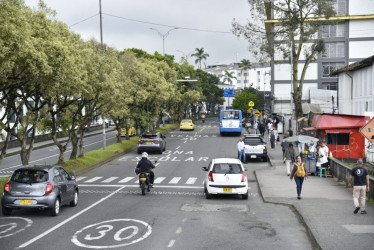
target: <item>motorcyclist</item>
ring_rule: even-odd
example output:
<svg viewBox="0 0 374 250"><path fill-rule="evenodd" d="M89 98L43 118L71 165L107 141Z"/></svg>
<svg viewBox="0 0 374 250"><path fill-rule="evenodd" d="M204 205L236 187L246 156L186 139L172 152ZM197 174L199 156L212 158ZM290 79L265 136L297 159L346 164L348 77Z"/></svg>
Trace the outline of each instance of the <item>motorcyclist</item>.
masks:
<svg viewBox="0 0 374 250"><path fill-rule="evenodd" d="M204 124L205 120L205 114L202 114L202 121Z"/></svg>
<svg viewBox="0 0 374 250"><path fill-rule="evenodd" d="M152 170L152 169L156 168L150 160L148 160L148 153L144 152L142 154L142 159L138 162L135 173L136 172L137 173L145 172L143 173L149 173L150 180L150 186L153 187L154 178L154 174Z"/></svg>

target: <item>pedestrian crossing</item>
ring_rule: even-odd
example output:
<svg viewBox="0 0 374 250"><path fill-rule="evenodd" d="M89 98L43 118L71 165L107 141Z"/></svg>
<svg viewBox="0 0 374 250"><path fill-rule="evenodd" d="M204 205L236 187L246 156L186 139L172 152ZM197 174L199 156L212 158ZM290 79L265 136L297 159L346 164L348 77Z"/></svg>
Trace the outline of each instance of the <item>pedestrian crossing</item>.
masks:
<svg viewBox="0 0 374 250"><path fill-rule="evenodd" d="M91 183L98 184L98 183L105 184L115 184L113 183L123 184L138 183L139 181L138 177L133 176L129 177L122 178L115 176L111 177L107 177L99 176L93 177L81 176L76 179L79 185L80 184L93 184ZM154 184L168 183L169 184L180 184L193 185L197 183L198 178L196 177L183 178L181 177L172 177L168 179L165 177L155 177ZM201 180L201 183L203 183L203 180Z"/></svg>

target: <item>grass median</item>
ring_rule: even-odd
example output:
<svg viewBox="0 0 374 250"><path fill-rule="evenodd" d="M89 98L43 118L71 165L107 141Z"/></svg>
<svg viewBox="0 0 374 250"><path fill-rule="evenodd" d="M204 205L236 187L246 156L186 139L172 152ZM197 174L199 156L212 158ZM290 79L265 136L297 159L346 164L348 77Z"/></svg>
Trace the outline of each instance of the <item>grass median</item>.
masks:
<svg viewBox="0 0 374 250"><path fill-rule="evenodd" d="M86 168L104 161L111 157L136 147L139 136L134 136L128 140L124 140L120 143L117 143L107 146L105 150L101 149L88 152L84 154L84 156L73 160L69 160L65 161L59 165L63 166L69 173L75 174L77 170L80 170ZM175 129L180 126L178 124L168 124L155 130L158 132L165 133ZM9 179L9 177L0 179L0 197L3 193L3 189L4 185Z"/></svg>

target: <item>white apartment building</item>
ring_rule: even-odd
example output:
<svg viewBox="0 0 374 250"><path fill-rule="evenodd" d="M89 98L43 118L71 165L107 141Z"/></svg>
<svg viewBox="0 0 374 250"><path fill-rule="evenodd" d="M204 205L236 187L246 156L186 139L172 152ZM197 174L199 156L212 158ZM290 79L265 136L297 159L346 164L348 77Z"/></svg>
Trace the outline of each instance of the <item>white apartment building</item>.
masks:
<svg viewBox="0 0 374 250"><path fill-rule="evenodd" d="M337 12L339 23L335 25L323 25L317 36L325 39L326 51L317 56L319 59L309 65L304 83L302 96L303 102L313 104L312 89L326 90L330 90L324 95L325 101L321 108L323 112L328 113L335 111L341 113L350 113L350 106L339 100L338 103L339 107L335 107L337 98L337 92L341 98L341 91L338 86L338 80L337 75L330 74L337 69L362 60L374 54L374 0L331 0L333 3ZM291 70L289 61L279 61L276 54L271 65L271 93L273 97L272 108L274 113L277 113L287 118L291 118L291 80ZM300 74L305 61L301 60L299 66L299 74ZM352 114L358 115L363 114L352 110ZM362 103L358 105L371 105ZM362 106L359 110L365 110ZM319 102L324 101L320 98Z"/></svg>
<svg viewBox="0 0 374 250"><path fill-rule="evenodd" d="M254 88L263 93L265 98L270 100L270 93L271 89L270 82L271 77L270 68L270 64L252 64L252 68L248 70L242 70L240 67L240 63L235 63L227 65L209 65L205 70L206 72L217 76L222 84L218 85L221 89L233 89L234 93L235 94L239 92L245 88L250 87ZM224 109L230 108L234 97L225 97L225 102L221 108ZM225 74L226 71L232 73L233 77L230 84Z"/></svg>

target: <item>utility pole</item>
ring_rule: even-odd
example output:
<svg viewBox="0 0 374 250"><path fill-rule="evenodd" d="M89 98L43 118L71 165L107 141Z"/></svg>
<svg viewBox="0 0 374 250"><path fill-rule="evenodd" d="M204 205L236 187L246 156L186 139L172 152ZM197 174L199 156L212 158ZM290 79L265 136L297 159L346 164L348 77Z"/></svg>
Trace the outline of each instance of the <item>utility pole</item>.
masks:
<svg viewBox="0 0 374 250"><path fill-rule="evenodd" d="M100 37L102 53L104 53L103 42L102 24L102 15L101 0L99 0L99 5L100 21ZM102 118L103 124L102 122L103 130L103 148L105 151L106 147L106 137L105 124L105 120L103 115Z"/></svg>
<svg viewBox="0 0 374 250"><path fill-rule="evenodd" d="M290 106L291 122L291 129L292 127L293 110L293 44L291 40L290 53L290 62L291 66L290 64L291 72L291 91L290 96L291 94L290 101Z"/></svg>

